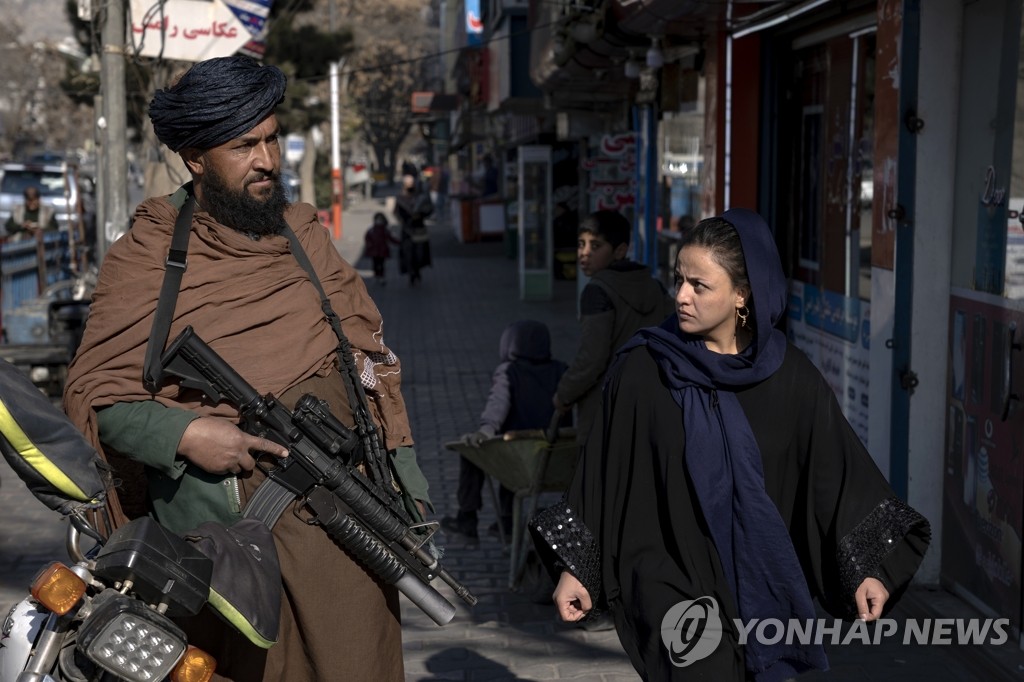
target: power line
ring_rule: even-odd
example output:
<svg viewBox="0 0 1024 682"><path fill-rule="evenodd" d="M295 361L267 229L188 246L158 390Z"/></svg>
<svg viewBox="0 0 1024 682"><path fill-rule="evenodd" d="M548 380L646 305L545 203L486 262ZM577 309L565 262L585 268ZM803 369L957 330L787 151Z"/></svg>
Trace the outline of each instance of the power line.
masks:
<svg viewBox="0 0 1024 682"><path fill-rule="evenodd" d="M375 64L357 68L346 67L341 73L350 75L354 74L381 71L399 66L435 59L451 54L459 53L468 48L478 46L461 46L414 57ZM479 45L480 48L498 41L529 34L536 30L560 24L560 20L534 26L530 29L500 36L493 36ZM296 81L315 82L326 79L329 75L316 75L293 79Z"/></svg>
<svg viewBox="0 0 1024 682"><path fill-rule="evenodd" d="M468 48L477 46L460 46L423 55L360 67L347 67L340 73L347 74L366 73L384 70L395 67L438 58L449 54L458 53ZM499 36L493 36L482 42L479 47L483 47L497 41L530 34L538 30L562 24L567 19L563 18L537 25L522 31L514 32ZM648 9L643 9L656 19L676 25L690 23L705 26L708 21L688 21L684 19L671 19L656 15ZM724 0L689 0L695 3L707 6L724 6ZM314 82L326 79L328 74L303 77L293 79L297 81ZM732 0L738 4L758 4L764 0ZM543 4L563 4L558 0L539 0ZM716 24L721 24L720 29L726 24L724 20L712 20Z"/></svg>

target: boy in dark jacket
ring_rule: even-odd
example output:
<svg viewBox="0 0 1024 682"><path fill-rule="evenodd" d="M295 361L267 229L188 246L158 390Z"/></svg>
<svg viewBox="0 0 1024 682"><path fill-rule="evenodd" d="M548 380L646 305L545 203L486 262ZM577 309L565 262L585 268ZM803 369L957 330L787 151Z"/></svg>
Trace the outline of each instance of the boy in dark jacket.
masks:
<svg viewBox="0 0 1024 682"><path fill-rule="evenodd" d="M390 255L390 249L389 244L400 244L399 240L394 237L389 230L387 218L383 213L378 212L373 215L373 223L365 236L365 254L372 259L375 282L381 285L386 284L385 273L386 262Z"/></svg>
<svg viewBox="0 0 1024 682"><path fill-rule="evenodd" d="M462 441L475 445L506 431L548 428L554 413L552 398L556 387L566 368L566 364L551 357L550 332L545 324L532 320L521 320L511 324L503 331L499 346L500 363L493 372L491 389L485 406L480 416L480 425L478 431L463 436ZM482 506L481 493L485 478L484 471L461 456L458 492L459 511L455 517L447 516L442 519L441 528L473 539L477 538L477 514ZM506 534L511 533L514 493L501 486L499 517ZM490 529L497 534L497 524Z"/></svg>
<svg viewBox="0 0 1024 682"><path fill-rule="evenodd" d="M632 230L628 220L616 211L602 210L590 214L578 227L577 259L580 271L591 278L580 294L580 310L581 340L577 353L558 385L553 401L556 409L566 411L577 404L577 442L583 445L600 407L602 381L615 351L643 327L656 326L674 312L674 301L661 283L654 279L648 267L626 258Z"/></svg>

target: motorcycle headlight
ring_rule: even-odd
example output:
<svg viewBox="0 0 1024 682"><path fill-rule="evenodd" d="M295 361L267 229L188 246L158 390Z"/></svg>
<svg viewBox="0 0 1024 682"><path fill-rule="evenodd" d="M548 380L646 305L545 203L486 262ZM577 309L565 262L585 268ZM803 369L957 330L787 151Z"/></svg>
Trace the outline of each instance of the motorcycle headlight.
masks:
<svg viewBox="0 0 1024 682"><path fill-rule="evenodd" d="M147 607L139 601L119 594L99 602L81 626L78 637L80 650L98 666L111 673L131 682L144 682L161 680L167 677L186 650L186 637L183 631L166 617Z"/></svg>

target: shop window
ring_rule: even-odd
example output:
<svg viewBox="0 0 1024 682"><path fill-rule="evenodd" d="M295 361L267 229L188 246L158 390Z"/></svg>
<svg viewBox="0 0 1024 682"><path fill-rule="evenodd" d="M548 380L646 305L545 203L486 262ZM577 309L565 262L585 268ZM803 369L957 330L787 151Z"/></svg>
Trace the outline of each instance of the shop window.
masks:
<svg viewBox="0 0 1024 682"><path fill-rule="evenodd" d="M678 239L682 232L702 218L701 208L706 169L704 157L705 143L705 78L697 68L686 68L673 71L666 69L666 78L672 83L671 96L663 95L663 105L670 107L663 115L659 128L659 166L660 190L657 231L659 236L657 248L658 274L666 284L670 283L674 270Z"/></svg>
<svg viewBox="0 0 1024 682"><path fill-rule="evenodd" d="M794 279L851 298L870 299L871 248L873 196L873 167L875 59L876 38L873 28L793 50L780 98L779 159L779 219L780 241L788 247L784 256Z"/></svg>

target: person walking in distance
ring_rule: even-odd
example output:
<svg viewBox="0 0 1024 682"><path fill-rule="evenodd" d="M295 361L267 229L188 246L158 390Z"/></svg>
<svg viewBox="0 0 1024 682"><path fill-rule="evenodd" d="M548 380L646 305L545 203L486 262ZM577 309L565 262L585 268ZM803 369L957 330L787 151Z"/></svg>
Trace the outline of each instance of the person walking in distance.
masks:
<svg viewBox="0 0 1024 682"><path fill-rule="evenodd" d="M429 233L425 224L425 219L432 214L434 208L428 192L424 191L416 177L412 175L404 175L403 180L403 191L396 199L394 213L401 225L400 270L402 274L408 274L411 286L421 282L421 268L431 265L430 244Z"/></svg>
<svg viewBox="0 0 1024 682"><path fill-rule="evenodd" d="M380 212L376 212L373 217L373 222L365 236L365 254L372 259L374 276L376 283L382 286L386 284L386 263L390 255L390 244L400 245L400 241L391 234L386 216Z"/></svg>

